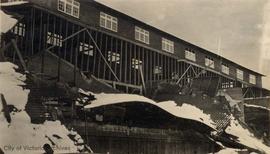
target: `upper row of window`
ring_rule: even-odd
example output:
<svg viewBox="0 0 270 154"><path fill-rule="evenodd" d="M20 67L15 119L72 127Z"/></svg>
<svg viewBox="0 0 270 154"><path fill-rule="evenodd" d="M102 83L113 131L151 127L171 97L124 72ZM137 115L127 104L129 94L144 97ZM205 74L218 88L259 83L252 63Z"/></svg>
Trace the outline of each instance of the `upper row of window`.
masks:
<svg viewBox="0 0 270 154"><path fill-rule="evenodd" d="M75 0L58 0L58 10L74 17L79 18L80 4L80 3ZM109 30L116 32L118 31L118 20L117 18L107 14L103 12L100 12L100 26ZM149 37L150 39L150 35L149 31L137 26L135 26L135 40L148 44L150 44ZM164 38L162 38L161 42L162 46L162 50L172 53L174 53L174 42L168 39ZM192 61L196 61L196 55L194 51L189 49L185 49L185 58ZM207 56L206 58L205 56L205 66L212 68L216 67L215 66L213 58ZM226 74L229 75L229 68L226 64L222 64L221 67L221 71ZM237 70L237 78L243 80L243 71L238 69ZM256 78L254 75L250 75L249 82L255 84L256 82Z"/></svg>
<svg viewBox="0 0 270 154"><path fill-rule="evenodd" d="M109 30L116 32L118 31L118 20L117 18L107 14L103 12L100 12L100 26ZM149 31L146 30L140 27L136 26L135 26L134 30L135 34L135 40L137 40L146 44L150 44L150 35ZM161 40L162 46L162 50L172 53L174 53L174 42L165 38L162 38L162 42Z"/></svg>

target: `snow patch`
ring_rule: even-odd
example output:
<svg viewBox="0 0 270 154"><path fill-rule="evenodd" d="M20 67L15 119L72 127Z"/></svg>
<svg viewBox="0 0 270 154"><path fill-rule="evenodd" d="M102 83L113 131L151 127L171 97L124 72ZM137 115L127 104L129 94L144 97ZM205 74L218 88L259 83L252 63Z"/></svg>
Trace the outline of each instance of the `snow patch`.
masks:
<svg viewBox="0 0 270 154"><path fill-rule="evenodd" d="M244 106L248 107L252 107L266 110L270 111L270 108L265 107L251 104L244 104Z"/></svg>
<svg viewBox="0 0 270 154"><path fill-rule="evenodd" d="M0 6L8 6L19 5L23 4L28 3L27 1L23 0L19 1L15 1L11 2L0 3Z"/></svg>
<svg viewBox="0 0 270 154"><path fill-rule="evenodd" d="M13 27L17 22L17 20L13 18L9 15L5 14L0 8L0 33L5 33ZM2 4L1 5L2 7Z"/></svg>
<svg viewBox="0 0 270 154"><path fill-rule="evenodd" d="M151 104L156 106L177 117L189 119L193 120L198 121L205 124L214 129L215 128L214 123L211 119L210 117L211 116L206 114L201 110L194 106L185 103L184 102L182 106L178 106L174 101L170 101L160 102L158 103L150 99L143 96L131 94L109 94L105 93L95 94L91 92L86 92L81 89L78 91L80 92L87 95L91 94L95 96L96 100L90 101L92 102L84 107L87 108L94 108L96 107L108 105L121 103L136 102L142 102Z"/></svg>
<svg viewBox="0 0 270 154"><path fill-rule="evenodd" d="M12 63L6 62L0 62L0 93L4 94L4 96L8 105L13 105L19 110L10 112L11 119L11 123L8 123L1 108L0 113L0 146L1 150L7 153L42 153L44 152L43 148L44 144L49 144L56 153L73 153L77 152L81 145L77 146L69 137L68 135L72 133L63 125L58 121L47 121L43 124L32 124L28 115L25 111L25 106L27 102L29 90L21 88L21 85L25 85L24 81L26 80L26 76L14 71L18 67ZM2 104L0 100L0 105L2 109ZM80 144L82 141L80 137Z"/></svg>
<svg viewBox="0 0 270 154"><path fill-rule="evenodd" d="M249 147L263 151L266 153L270 153L270 147L269 147L264 144L263 145L263 141L256 138L249 130L244 128L235 118L230 118L232 119L230 124L231 125L227 127L226 132L229 134L231 134L238 137L238 141L242 144L243 144Z"/></svg>

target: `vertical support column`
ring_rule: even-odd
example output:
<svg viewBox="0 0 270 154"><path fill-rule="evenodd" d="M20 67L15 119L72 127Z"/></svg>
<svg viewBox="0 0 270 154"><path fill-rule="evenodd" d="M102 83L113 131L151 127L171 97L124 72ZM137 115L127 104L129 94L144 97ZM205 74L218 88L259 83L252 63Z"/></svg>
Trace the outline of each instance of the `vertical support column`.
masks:
<svg viewBox="0 0 270 154"><path fill-rule="evenodd" d="M72 37L71 39L71 43L70 46L71 44L70 51L70 55L69 59L70 63L73 63L74 60L73 59L74 50L73 52L74 48L74 37ZM74 24L72 23L71 22L72 26L72 35L74 32Z"/></svg>
<svg viewBox="0 0 270 154"><path fill-rule="evenodd" d="M149 50L148 54L149 52L148 56L149 60L149 67L150 65L149 69L150 67L149 74L150 72L149 76L149 80L151 83L150 84L152 87L153 75L153 62L154 56L153 51L151 51Z"/></svg>
<svg viewBox="0 0 270 154"><path fill-rule="evenodd" d="M67 42L70 40L68 40L64 42L64 55L63 57L66 61L67 59ZM68 35L68 30L69 22L65 20L65 39Z"/></svg>
<svg viewBox="0 0 270 154"><path fill-rule="evenodd" d="M118 48L118 41L119 41L116 37L115 40L115 44L114 42L115 47L113 51L110 52L115 52L117 55L119 53ZM114 67L114 71L117 76L119 76L118 69L118 65L116 61L116 57L115 56ZM115 80L115 79L116 78L112 79ZM112 56L112 54L110 55ZM112 61L112 57L111 58Z"/></svg>
<svg viewBox="0 0 270 154"><path fill-rule="evenodd" d="M82 32L82 33L82 41L79 41L78 47L79 45L79 50L82 49L82 51L79 51L81 56L80 61L80 67L81 71L85 72L83 71L85 71L85 66L84 68L85 64L84 65L85 61L84 62L85 57L89 56L89 52L90 48L88 45L86 49L85 33L85 31ZM87 54L88 52L87 56L84 54L87 49ZM82 44L82 48L81 46Z"/></svg>
<svg viewBox="0 0 270 154"><path fill-rule="evenodd" d="M125 52L124 50L125 54L124 65L124 82L127 83L127 72L128 74L127 69L128 65L127 67L128 59L128 42L125 41Z"/></svg>
<svg viewBox="0 0 270 154"><path fill-rule="evenodd" d="M79 38L80 34L76 35L78 36L73 36L77 38L75 41L76 41L75 50L74 49L75 53L74 68L74 85L75 87L77 83L76 82L77 78L76 77L77 71L78 65L77 67L78 59L78 49L79 51L78 46L80 39L79 41L80 37ZM75 26L77 27L77 31L79 31L80 27L81 26Z"/></svg>
<svg viewBox="0 0 270 154"><path fill-rule="evenodd" d="M156 61L157 61L156 58L156 54L158 53L154 52L153 53L153 70L154 71L156 64L157 66ZM153 76L153 78L154 76L153 81L156 82L156 75L153 71Z"/></svg>
<svg viewBox="0 0 270 154"><path fill-rule="evenodd" d="M137 85L141 85L141 79L140 75L142 72L142 68L144 61L141 57L141 48L139 45L137 49L138 55L139 56L137 56L139 61L142 61L141 65L140 62L138 67L139 69L137 71Z"/></svg>
<svg viewBox="0 0 270 154"><path fill-rule="evenodd" d="M108 46L108 37L109 36L105 35L105 51L104 56L107 57L108 57L108 48L107 50ZM107 66L105 65L104 64L103 71L103 79L106 79L106 74L107 74L106 70Z"/></svg>
<svg viewBox="0 0 270 154"><path fill-rule="evenodd" d="M89 49L90 51L91 49L93 54L92 56L94 56L95 53L94 48L95 47L91 45L91 41L90 40L89 35L88 37L88 41ZM88 74L90 72L89 68L90 62L90 57L88 54L87 58L86 70ZM91 48L91 46L93 47L92 49ZM87 52L89 53L91 51Z"/></svg>
<svg viewBox="0 0 270 154"><path fill-rule="evenodd" d="M97 72L98 70L97 75L97 77L99 78L102 76L100 75L101 69L100 71L101 65L100 67L101 63L101 56L99 53L98 60ZM101 53L105 51L103 50L102 52L103 46L103 33L100 33L99 44L100 45L98 45L101 50Z"/></svg>
<svg viewBox="0 0 270 154"><path fill-rule="evenodd" d="M113 48L113 39L115 38L111 37L110 36L111 41L110 39L110 51L112 54ZM112 72L110 70L109 76L109 80L113 80L112 76ZM110 59L109 64L111 66L112 66L112 62ZM110 57L112 55L111 53ZM111 60L111 57L110 58Z"/></svg>
<svg viewBox="0 0 270 154"><path fill-rule="evenodd" d="M42 35L43 25L42 27L43 21L43 11L40 11L40 20L39 18L40 22L39 25L40 23L39 28L39 46L38 51L41 51L42 50L41 46L42 42Z"/></svg>
<svg viewBox="0 0 270 154"><path fill-rule="evenodd" d="M134 69L133 76L134 80L133 84L135 84L136 86L137 81L137 79L136 81L137 75L136 76L137 72L137 69L135 68L137 64L136 63L135 61L135 65L133 71ZM134 54L134 59L138 60L137 55L136 57L137 49L137 45L134 45L133 56Z"/></svg>
<svg viewBox="0 0 270 154"><path fill-rule="evenodd" d="M122 69L123 65L123 42L124 41L120 40L120 61L119 59L120 64L118 65L120 65L119 72L120 75L119 76L120 81L122 82L123 78L122 80L122 73L123 67ZM125 71L124 73L126 73Z"/></svg>
<svg viewBox="0 0 270 154"><path fill-rule="evenodd" d="M31 16L32 22L31 26L32 24L31 29L31 55L35 54L34 53L34 45L35 31L35 27L34 29L35 23L35 10L33 7L31 10Z"/></svg>
<svg viewBox="0 0 270 154"><path fill-rule="evenodd" d="M132 70L135 68L132 68L132 58L133 58L132 54L133 44L129 43L129 57L128 55L129 59L129 63L128 61L129 65L128 69L129 71L129 76L128 77L129 83L132 83L132 79L131 78L132 74Z"/></svg>
<svg viewBox="0 0 270 154"><path fill-rule="evenodd" d="M61 40L59 40L59 44L62 44L62 45L60 45L58 49L58 73L57 78L58 76L58 81L60 81L60 77L61 65L61 49L63 45L62 42L62 40L63 38L58 38L61 39ZM62 19L59 19L60 21L59 36L62 36Z"/></svg>

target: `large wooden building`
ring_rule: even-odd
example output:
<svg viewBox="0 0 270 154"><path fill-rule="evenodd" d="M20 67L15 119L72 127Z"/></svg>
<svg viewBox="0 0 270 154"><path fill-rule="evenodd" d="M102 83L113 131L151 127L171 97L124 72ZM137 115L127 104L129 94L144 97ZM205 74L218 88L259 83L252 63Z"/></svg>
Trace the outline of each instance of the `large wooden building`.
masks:
<svg viewBox="0 0 270 154"><path fill-rule="evenodd" d="M29 0L28 3L12 6L2 6L3 10L17 17L20 22L9 32L15 35L16 42L24 57L30 57L44 50L51 52L72 64L86 74L91 74L101 81L106 82L123 91L128 92L134 92L134 90L145 90L157 83L164 82L174 82L182 86L189 84L194 79L199 79L203 85L205 80L210 81L216 81L217 85L217 89L238 87L243 88L243 97L258 97L265 96L267 90L262 88L262 79L263 75L238 64L232 61L206 50L138 20L125 14L92 0ZM42 73L44 68L44 61L40 61L41 68L40 72ZM2 45L8 42L8 36L2 40ZM61 66L54 66L59 68L61 72Z"/></svg>

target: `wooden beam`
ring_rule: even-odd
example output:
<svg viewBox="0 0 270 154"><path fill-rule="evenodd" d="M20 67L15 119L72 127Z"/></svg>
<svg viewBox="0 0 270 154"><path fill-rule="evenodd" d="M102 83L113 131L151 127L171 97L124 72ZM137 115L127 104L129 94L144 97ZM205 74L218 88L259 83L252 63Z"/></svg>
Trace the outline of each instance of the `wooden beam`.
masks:
<svg viewBox="0 0 270 154"><path fill-rule="evenodd" d="M27 67L24 61L21 53L17 46L17 45L14 39L11 40L11 41L14 48L19 58L21 64L25 72L29 72L28 71Z"/></svg>
<svg viewBox="0 0 270 154"><path fill-rule="evenodd" d="M188 67L182 75L178 80L176 83L176 84L180 84L179 83L189 70L190 69L192 65L189 65Z"/></svg>
<svg viewBox="0 0 270 154"><path fill-rule="evenodd" d="M142 82L143 90L146 94L146 89L144 76L142 68L142 65L139 65L139 70Z"/></svg>
<svg viewBox="0 0 270 154"><path fill-rule="evenodd" d="M118 77L116 75L109 64L108 63L106 59L103 55L100 49L97 44L93 38L91 34L88 30L87 28L86 31L90 37L97 49L104 61L114 76L117 80L118 81L119 81Z"/></svg>

